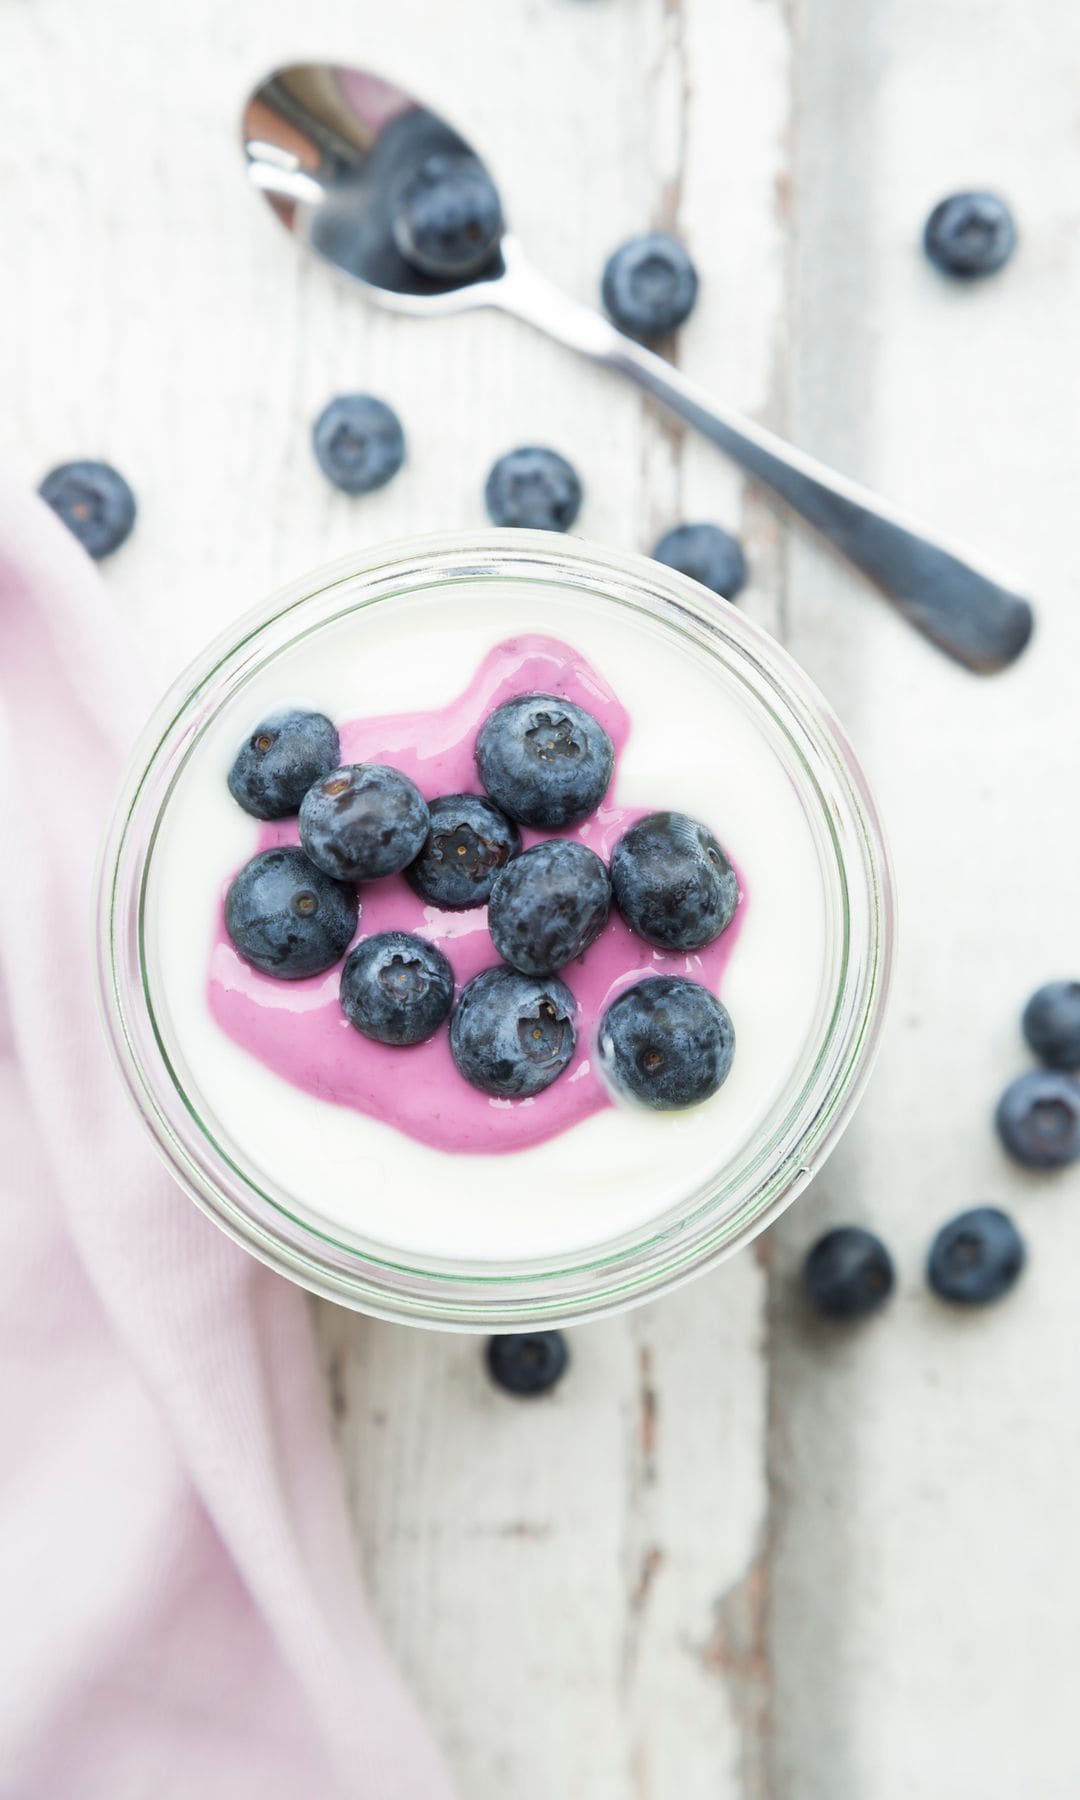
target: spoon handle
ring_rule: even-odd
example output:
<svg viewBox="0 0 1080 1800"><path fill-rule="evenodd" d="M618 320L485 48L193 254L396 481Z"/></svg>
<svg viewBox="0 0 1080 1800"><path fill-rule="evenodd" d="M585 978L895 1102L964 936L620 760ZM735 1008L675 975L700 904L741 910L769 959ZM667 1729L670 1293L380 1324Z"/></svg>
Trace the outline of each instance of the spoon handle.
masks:
<svg viewBox="0 0 1080 1800"><path fill-rule="evenodd" d="M627 377L709 439L808 522L884 593L912 625L967 668L988 674L1010 665L1026 646L1034 627L1029 601L969 563L963 555L925 535L882 500L750 420L722 410L663 359L624 336L597 313L567 297L526 266L512 264L496 303L595 361Z"/></svg>

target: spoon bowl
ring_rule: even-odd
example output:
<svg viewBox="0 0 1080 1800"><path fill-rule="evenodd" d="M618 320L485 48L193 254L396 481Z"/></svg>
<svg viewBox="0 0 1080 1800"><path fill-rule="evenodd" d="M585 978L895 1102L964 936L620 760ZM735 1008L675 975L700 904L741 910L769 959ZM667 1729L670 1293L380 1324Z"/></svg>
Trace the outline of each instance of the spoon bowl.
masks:
<svg viewBox="0 0 1080 1800"><path fill-rule="evenodd" d="M399 88L373 74L339 65L294 64L275 71L252 94L243 114L243 138L250 179L285 226L321 258L367 290L372 298L393 310L410 313L445 313L493 303L492 287L506 275L505 237L481 272L455 278L435 278L413 267L398 250L393 231L394 197L410 174L434 154L467 155L480 162L470 145L449 124Z"/></svg>

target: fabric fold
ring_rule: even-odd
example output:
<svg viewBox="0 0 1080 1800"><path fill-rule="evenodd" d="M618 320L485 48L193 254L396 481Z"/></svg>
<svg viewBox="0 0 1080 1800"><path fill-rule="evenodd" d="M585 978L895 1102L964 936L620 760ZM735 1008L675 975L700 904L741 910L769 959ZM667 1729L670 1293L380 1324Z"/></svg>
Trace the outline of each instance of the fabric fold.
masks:
<svg viewBox="0 0 1080 1800"><path fill-rule="evenodd" d="M125 750L142 714L103 585L88 559L38 499L0 485L0 822L7 879L0 883L0 1141L3 1145L0 1332L4 1350L0 1546L6 1621L0 1649L0 1795L19 1800L323 1800L448 1800L450 1790L435 1748L380 1642L362 1594L304 1296L231 1243L177 1188L142 1133L107 1054L94 997L91 897L95 859Z"/></svg>

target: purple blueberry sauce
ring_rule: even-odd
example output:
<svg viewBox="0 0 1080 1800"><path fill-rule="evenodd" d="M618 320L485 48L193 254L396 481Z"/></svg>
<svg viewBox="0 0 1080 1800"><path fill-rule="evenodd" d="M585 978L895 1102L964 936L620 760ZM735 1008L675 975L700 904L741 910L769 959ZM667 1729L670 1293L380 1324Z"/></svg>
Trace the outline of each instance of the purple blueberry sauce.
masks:
<svg viewBox="0 0 1080 1800"><path fill-rule="evenodd" d="M445 1028L424 1044L401 1050L363 1039L349 1024L339 1005L340 967L313 979L285 982L260 974L240 958L225 932L222 891L209 969L208 998L213 1019L232 1040L284 1080L318 1098L358 1110L443 1151L482 1153L517 1151L551 1138L613 1102L596 1066L595 1037L604 1010L617 993L650 974L684 974L717 992L745 913L745 888L740 877L741 898L733 922L722 937L696 954L674 954L654 949L635 936L614 911L600 939L558 975L579 1001L577 1049L563 1076L533 1099L495 1100L468 1086L452 1062ZM475 738L484 719L505 700L522 693L547 692L575 701L603 723L616 748L616 773L604 805L578 827L559 834L522 830L525 847L553 835L577 838L607 861L618 837L649 809L617 802L618 759L630 732L630 718L610 688L580 655L559 640L530 635L501 643L487 655L463 694L442 709L362 719L339 725L342 762L387 762L413 779L428 800L452 792L480 791L474 760ZM358 939L395 928L437 943L452 963L458 990L478 972L499 962L487 930L485 908L449 913L415 895L401 875L363 885ZM252 852L299 842L295 820L261 824Z"/></svg>

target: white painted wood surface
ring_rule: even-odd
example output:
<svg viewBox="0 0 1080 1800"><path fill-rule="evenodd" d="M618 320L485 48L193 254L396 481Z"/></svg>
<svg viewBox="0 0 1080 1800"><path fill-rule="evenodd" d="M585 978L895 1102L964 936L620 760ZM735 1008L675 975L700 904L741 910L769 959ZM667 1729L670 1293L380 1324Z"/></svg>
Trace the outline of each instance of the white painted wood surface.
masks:
<svg viewBox="0 0 1080 1800"><path fill-rule="evenodd" d="M564 448L587 479L586 535L641 548L678 516L715 516L743 529L755 567L749 610L785 635L849 723L876 782L894 837L905 915L893 1030L861 1118L824 1177L761 1247L666 1303L573 1335L573 1370L550 1402L518 1406L486 1387L474 1341L407 1332L320 1308L319 1329L363 1560L385 1631L429 1709L467 1800L1074 1800L1080 1789L1080 1602L1073 1502L1080 1478L1076 1180L1023 1181L1003 1164L986 1123L994 1094L1021 1063L1014 1014L1031 985L1077 968L1076 675L1080 654L1076 497L1080 490L1080 15L1064 0L813 0L402 0L377 8L346 0L191 0L181 9L131 0L9 0L0 12L0 178L5 224L0 340L3 452L29 482L67 455L105 454L131 475L143 507L136 535L104 573L147 660L148 700L205 638L279 582L331 557L411 530L480 523L482 478L494 454L525 437ZM719 458L509 320L474 318L423 325L383 317L301 258L253 203L241 173L235 117L245 88L274 62L310 53L370 62L447 108L494 161L516 225L543 268L586 296L612 243L653 221L685 233L703 273L703 301L679 348L695 377L1026 573L1044 602L1039 642L1015 674L981 685L942 662L828 557L785 529ZM922 1292L920 1265L936 1223L977 1198L1014 1207L1032 1245L1025 1287L992 1318L951 1318ZM792 1294L805 1245L829 1221L874 1221L896 1247L902 1284L890 1316L849 1337L810 1329ZM309 456L308 423L332 392L367 386L398 405L411 438L408 471L381 495L351 503L327 489ZM950 290L919 259L919 224L939 192L966 182L998 183L1016 202L1024 243L1013 268L980 290Z"/></svg>

